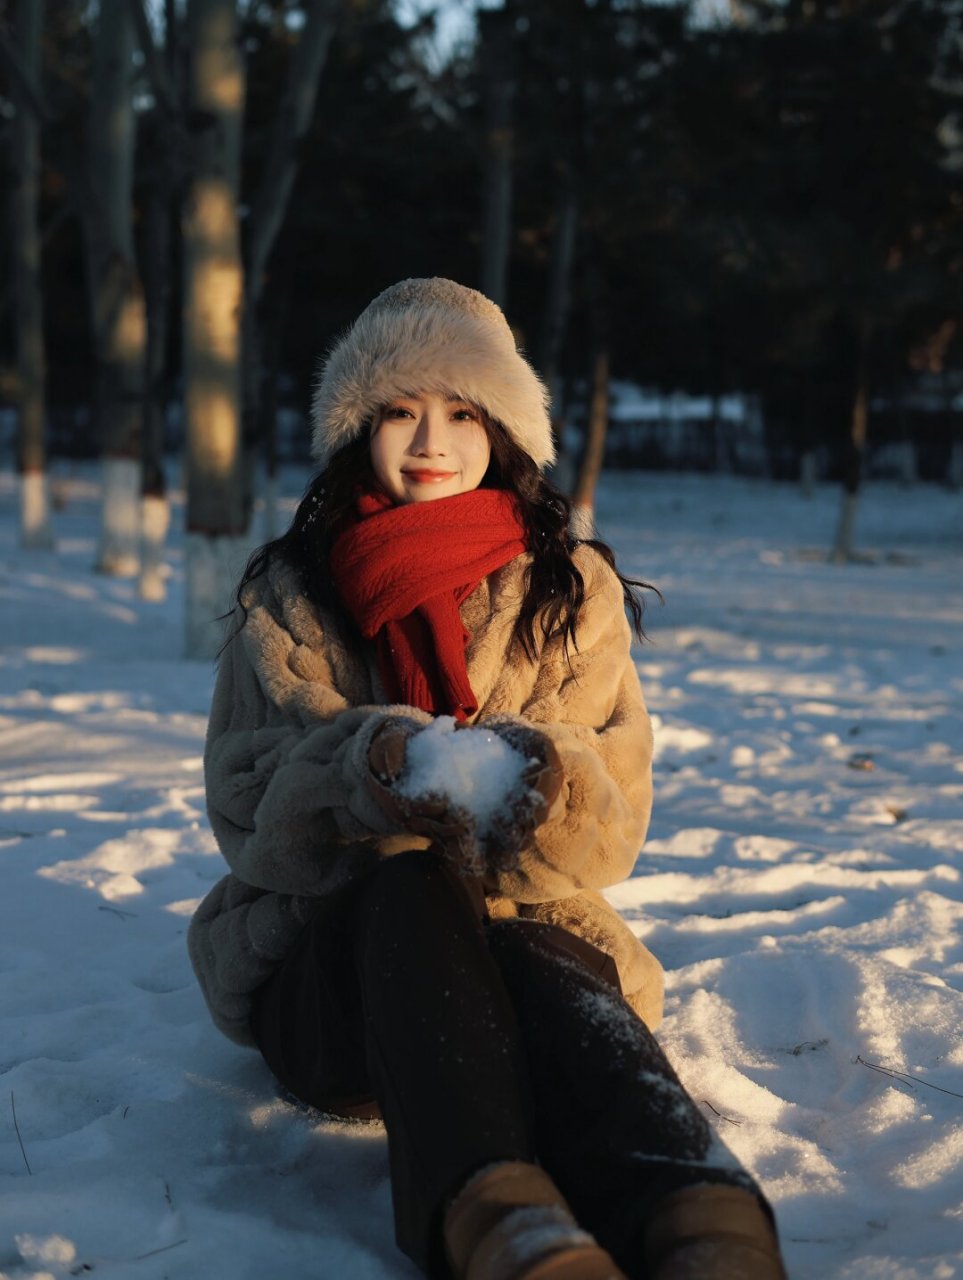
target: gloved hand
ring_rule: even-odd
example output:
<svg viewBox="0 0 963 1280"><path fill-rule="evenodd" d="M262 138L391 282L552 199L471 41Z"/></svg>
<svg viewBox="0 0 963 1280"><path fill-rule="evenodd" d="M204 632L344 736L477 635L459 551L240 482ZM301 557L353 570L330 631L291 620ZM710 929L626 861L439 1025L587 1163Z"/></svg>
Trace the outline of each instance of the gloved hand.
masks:
<svg viewBox="0 0 963 1280"><path fill-rule="evenodd" d="M404 772L408 740L421 728L416 721L400 716L386 718L373 736L368 749L368 763L371 774L383 785L390 787Z"/></svg>
<svg viewBox="0 0 963 1280"><path fill-rule="evenodd" d="M458 728L458 732L482 731L497 734L527 762L518 780L483 830L479 830L475 817L444 794L406 795L396 786L406 771L408 742L422 728L417 722L399 717L387 719L372 739L368 754L370 788L381 809L403 829L425 836L465 874L476 875L510 869L516 865L518 854L529 842L537 826L544 820L562 785L562 767L556 748L549 738L531 726L482 724Z"/></svg>
<svg viewBox="0 0 963 1280"><path fill-rule="evenodd" d="M545 820L562 784L562 767L560 758L552 740L531 726L487 724L481 727L497 734L527 761L517 785L507 797L504 807L494 815L482 840L485 864L492 870L507 870L515 865L519 853L528 843L537 827Z"/></svg>
<svg viewBox="0 0 963 1280"><path fill-rule="evenodd" d="M409 796L399 791L396 785L406 770L408 741L422 728L417 722L400 717L387 718L373 737L368 750L369 788L382 810L404 829L429 838L439 850L474 873L479 870L479 856L475 835L475 823L471 815L444 795Z"/></svg>

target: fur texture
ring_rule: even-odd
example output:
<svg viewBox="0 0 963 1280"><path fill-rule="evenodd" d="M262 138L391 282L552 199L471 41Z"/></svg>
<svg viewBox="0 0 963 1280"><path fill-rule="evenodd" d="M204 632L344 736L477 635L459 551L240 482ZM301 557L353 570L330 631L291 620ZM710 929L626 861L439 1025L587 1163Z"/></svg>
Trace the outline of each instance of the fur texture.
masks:
<svg viewBox="0 0 963 1280"><path fill-rule="evenodd" d="M459 396L483 409L501 424L541 469L555 460L548 406L548 392L530 364L517 350L513 334L500 308L480 293L443 278L406 280L387 289L369 304L345 335L333 347L322 366L313 402L313 456L321 466L340 448L356 437L376 411L396 396L421 392Z"/></svg>
<svg viewBox="0 0 963 1280"><path fill-rule="evenodd" d="M307 917L320 911L335 917L373 859L428 844L392 825L368 789L367 749L373 734L387 716L404 715L424 725L431 717L411 707L386 706L372 648L345 645L332 619L318 616L303 598L295 573L277 564L246 588L247 622L223 655L216 685L205 756L208 809L213 829L232 873L210 890L188 932L191 957L216 1024L234 1040L249 1044L250 995L283 957ZM558 639L544 645L537 661L530 661L511 638L529 558L524 554L487 577L460 608L469 635L468 672L480 709L472 721L533 724L553 740L563 767L563 783L556 802L513 868L492 876L486 887L492 917L528 916L564 926L614 957L627 999L653 1029L662 1017L661 967L597 891L629 875L645 835L651 800L651 729L634 665L619 581L595 550L582 545L575 554L588 594L570 670Z"/></svg>

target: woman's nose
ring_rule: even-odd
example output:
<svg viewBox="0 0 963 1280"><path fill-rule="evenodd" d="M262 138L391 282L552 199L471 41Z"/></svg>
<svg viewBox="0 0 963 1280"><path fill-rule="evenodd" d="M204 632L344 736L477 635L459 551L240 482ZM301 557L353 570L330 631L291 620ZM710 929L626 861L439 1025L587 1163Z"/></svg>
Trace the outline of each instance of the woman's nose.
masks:
<svg viewBox="0 0 963 1280"><path fill-rule="evenodd" d="M431 456L447 454L447 431L444 415L431 408L426 408L420 417L413 441L414 451L418 454Z"/></svg>

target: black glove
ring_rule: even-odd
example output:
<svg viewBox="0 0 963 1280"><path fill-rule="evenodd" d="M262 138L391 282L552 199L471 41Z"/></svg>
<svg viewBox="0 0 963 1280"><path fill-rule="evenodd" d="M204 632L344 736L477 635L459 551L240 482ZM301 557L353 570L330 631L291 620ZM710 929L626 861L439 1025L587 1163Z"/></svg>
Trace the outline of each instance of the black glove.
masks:
<svg viewBox="0 0 963 1280"><path fill-rule="evenodd" d="M489 725L484 726L487 731L495 733L527 761L517 784L506 798L505 805L492 819L482 841L486 865L494 870L508 870L516 865L519 852L529 843L535 830L545 819L560 790L562 782L562 767L560 758L552 740L533 727L522 725Z"/></svg>
<svg viewBox="0 0 963 1280"><path fill-rule="evenodd" d="M474 729L496 734L527 762L512 790L481 832L473 815L443 794L405 795L396 787L406 770L408 741L422 726L401 717L387 719L372 739L368 752L370 788L381 809L403 829L428 837L434 847L467 875L482 875L487 871L511 870L516 864L519 852L529 843L536 828L545 819L562 783L562 767L556 748L549 738L532 727L521 725L488 725L466 726L459 732L470 732Z"/></svg>
<svg viewBox="0 0 963 1280"><path fill-rule="evenodd" d="M406 770L408 741L423 727L413 721L399 717L388 718L373 737L368 750L369 788L382 810L405 830L427 837L438 850L475 875L480 869L474 820L469 812L455 805L446 796L431 794L413 797L401 793L395 786Z"/></svg>

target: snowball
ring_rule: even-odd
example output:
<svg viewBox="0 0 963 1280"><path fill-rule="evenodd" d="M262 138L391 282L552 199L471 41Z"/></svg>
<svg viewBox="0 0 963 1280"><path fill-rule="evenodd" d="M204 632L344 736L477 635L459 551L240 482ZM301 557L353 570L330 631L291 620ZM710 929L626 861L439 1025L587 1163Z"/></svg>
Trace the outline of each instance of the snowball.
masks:
<svg viewBox="0 0 963 1280"><path fill-rule="evenodd" d="M529 761L497 734L478 727L456 731L454 718L440 715L432 724L412 737L407 744L406 769L398 784L398 792L408 797L442 796L474 817L478 830L483 832L511 793L518 788L522 772Z"/></svg>

